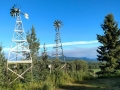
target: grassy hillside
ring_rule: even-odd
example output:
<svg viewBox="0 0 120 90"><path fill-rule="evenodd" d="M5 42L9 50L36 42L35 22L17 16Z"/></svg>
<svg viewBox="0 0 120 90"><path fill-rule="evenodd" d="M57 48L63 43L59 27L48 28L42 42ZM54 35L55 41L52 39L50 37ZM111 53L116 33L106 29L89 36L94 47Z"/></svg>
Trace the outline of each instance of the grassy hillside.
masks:
<svg viewBox="0 0 120 90"><path fill-rule="evenodd" d="M109 78L107 79L96 79L83 81L75 83L70 83L62 86L58 89L55 90L120 90L120 78Z"/></svg>

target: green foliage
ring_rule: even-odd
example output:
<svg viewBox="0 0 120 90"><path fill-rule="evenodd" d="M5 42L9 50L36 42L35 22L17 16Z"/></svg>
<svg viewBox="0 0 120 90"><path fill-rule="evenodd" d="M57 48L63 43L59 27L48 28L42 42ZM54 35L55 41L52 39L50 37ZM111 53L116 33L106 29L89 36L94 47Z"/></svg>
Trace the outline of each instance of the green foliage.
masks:
<svg viewBox="0 0 120 90"><path fill-rule="evenodd" d="M48 67L48 65L52 62L48 60L47 61L47 62L44 60L38 60L37 53L38 53L38 49L39 48L35 49L31 46L34 46L34 42L36 42L35 39L29 39L34 36L35 36L33 33L33 36L28 31L28 35L27 37L28 41L30 41L29 43L30 47L34 62L33 65L34 63L33 70L33 82L31 82L31 74L29 72L22 76L26 78L23 80L24 79L19 79L10 86L7 89L10 90L54 90L59 87L68 83L74 82L78 82L83 80L85 79L89 79L91 78L89 74L88 73L88 63L86 61L82 60L75 60L68 62L67 61L66 69L66 73L65 71L61 69L62 70L58 69L55 69L56 67L58 68L63 64L59 62L61 61L59 60L54 60L54 69L53 68L51 74ZM22 73L22 69L23 70L27 68L27 65L18 65L16 69L19 69ZM11 73L11 76L8 77L14 78L17 76ZM4 86L3 85L2 89L3 90L7 90L5 89L3 89L3 88L7 88ZM0 88L1 90L1 85ZM46 59L48 58L44 58ZM13 67L12 65L11 67Z"/></svg>
<svg viewBox="0 0 120 90"><path fill-rule="evenodd" d="M38 52L40 45L39 38L38 40L36 35L34 26L32 26L31 30L27 32L27 37L26 35L27 39L31 53L32 58L33 60L37 60L37 58L36 58L38 54Z"/></svg>
<svg viewBox="0 0 120 90"><path fill-rule="evenodd" d="M23 84L15 84L11 87L12 89L13 90L22 90L23 86Z"/></svg>
<svg viewBox="0 0 120 90"><path fill-rule="evenodd" d="M55 90L56 88L60 88L59 87L68 83L74 82L78 82L84 80L85 78L88 79L89 77L89 76L86 72L85 70L76 70L76 67L73 71L69 70L66 72L63 70L55 69L57 70L52 70L51 74L49 71L50 70L45 67L45 63L42 61L38 61L36 65L36 68L40 70L41 71L36 71L36 73L33 73L34 79L33 77L33 82L28 81L28 79L27 78L29 78L30 74L28 73L27 75L26 73L24 77L27 77L26 79L26 81L24 81L18 80L18 81L13 83L12 85L8 87L9 89L7 90ZM15 75L11 76L14 77L14 76ZM7 89L2 89L5 90Z"/></svg>
<svg viewBox="0 0 120 90"><path fill-rule="evenodd" d="M38 65L39 67L38 59L38 55L39 51L38 53L40 45L39 39L37 39L37 37L34 26L31 27L33 28L29 29L31 30L27 32L27 37L26 35L29 46L32 58L33 62L33 78L38 77L37 71L38 72L39 72L39 68Z"/></svg>
<svg viewBox="0 0 120 90"><path fill-rule="evenodd" d="M5 53L1 50L3 49L2 44L0 44L0 86L5 86L6 82L7 83L6 79L5 75L6 77L6 60L4 54Z"/></svg>
<svg viewBox="0 0 120 90"><path fill-rule="evenodd" d="M57 72L56 70L53 74L54 76L54 80L55 86L59 86L64 84L66 81L65 82L64 72L62 71L57 70Z"/></svg>
<svg viewBox="0 0 120 90"><path fill-rule="evenodd" d="M99 69L99 67L100 63L98 62L88 62L88 68L91 69Z"/></svg>
<svg viewBox="0 0 120 90"><path fill-rule="evenodd" d="M100 67L103 73L112 73L116 70L115 69L118 65L117 61L120 59L120 43L119 39L120 33L120 29L118 29L118 25L114 20L114 18L112 14L109 14L105 17L104 22L101 26L104 32L104 35L97 35L97 38L98 40L102 45L98 47L97 51L99 54L97 59L102 62L104 63L101 63Z"/></svg>
<svg viewBox="0 0 120 90"><path fill-rule="evenodd" d="M44 43L42 55L41 57L42 57L43 62L47 63L48 55L47 54L47 50L45 46L45 43Z"/></svg>
<svg viewBox="0 0 120 90"><path fill-rule="evenodd" d="M53 90L54 86L53 88L53 85L48 82L43 85L42 90Z"/></svg>
<svg viewBox="0 0 120 90"><path fill-rule="evenodd" d="M72 71L81 71L81 70L85 72L89 71L88 70L88 63L86 61L82 60L72 60L74 61L67 62L67 67L66 65L68 72L69 70Z"/></svg>

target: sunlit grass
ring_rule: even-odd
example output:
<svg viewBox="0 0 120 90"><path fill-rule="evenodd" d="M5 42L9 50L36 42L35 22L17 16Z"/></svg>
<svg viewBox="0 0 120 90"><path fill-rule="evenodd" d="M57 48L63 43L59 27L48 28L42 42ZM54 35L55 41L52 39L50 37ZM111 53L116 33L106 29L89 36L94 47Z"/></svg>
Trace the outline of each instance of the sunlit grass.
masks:
<svg viewBox="0 0 120 90"><path fill-rule="evenodd" d="M78 83L71 83L60 87L62 88L56 90L120 90L120 78L110 78L108 79L96 79L90 80L82 81Z"/></svg>
<svg viewBox="0 0 120 90"><path fill-rule="evenodd" d="M95 73L100 71L100 69L92 69Z"/></svg>

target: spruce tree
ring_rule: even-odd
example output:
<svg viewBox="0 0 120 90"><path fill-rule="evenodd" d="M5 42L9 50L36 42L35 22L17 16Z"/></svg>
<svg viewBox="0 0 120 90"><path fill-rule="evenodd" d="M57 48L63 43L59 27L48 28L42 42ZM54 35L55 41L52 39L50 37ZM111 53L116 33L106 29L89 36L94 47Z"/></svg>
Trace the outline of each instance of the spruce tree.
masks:
<svg viewBox="0 0 120 90"><path fill-rule="evenodd" d="M118 63L117 63L120 58L120 39L119 41L120 33L120 29L118 29L118 25L116 21L114 21L114 16L112 14L108 14L107 17L106 15L103 23L101 26L102 30L103 28L104 34L102 35L98 35L97 33L97 37L98 43L99 41L102 45L98 47L97 51L99 55L96 56L98 57L97 60L101 61L101 65L100 66L102 73L107 73L111 74L111 73L115 72L115 70L118 65Z"/></svg>
<svg viewBox="0 0 120 90"><path fill-rule="evenodd" d="M2 49L3 49L2 45L0 43L0 89L2 89L4 87L6 82L6 63L7 59L6 61L4 53ZM2 88L1 88L1 87L2 87Z"/></svg>
<svg viewBox="0 0 120 90"><path fill-rule="evenodd" d="M39 52L40 43L38 38L37 40L37 38L34 26L31 27L33 28L29 29L31 30L27 32L27 40L29 44L29 48L31 52L31 54L33 61L37 60L37 56Z"/></svg>
<svg viewBox="0 0 120 90"><path fill-rule="evenodd" d="M44 43L42 55L41 57L42 57L43 62L47 63L48 55L47 54L47 50L45 44L46 43Z"/></svg>
<svg viewBox="0 0 120 90"><path fill-rule="evenodd" d="M29 46L29 47L31 54L33 62L33 79L36 80L37 80L37 76L38 76L37 72L39 72L39 70L38 63L39 65L38 61L38 57L40 44L39 39L37 39L37 38L34 26L31 27L33 28L29 29L31 30L27 32L27 39ZM26 75L29 76L29 75L30 74Z"/></svg>

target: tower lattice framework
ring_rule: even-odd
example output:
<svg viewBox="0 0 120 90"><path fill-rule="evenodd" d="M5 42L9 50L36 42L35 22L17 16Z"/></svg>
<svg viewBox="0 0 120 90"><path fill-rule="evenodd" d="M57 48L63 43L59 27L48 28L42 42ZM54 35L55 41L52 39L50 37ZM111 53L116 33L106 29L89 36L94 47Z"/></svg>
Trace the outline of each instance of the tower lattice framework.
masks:
<svg viewBox="0 0 120 90"><path fill-rule="evenodd" d="M22 22L20 15L19 13L16 17L16 22L14 31L11 44L10 50L8 55L7 66L7 71L9 76L10 73L15 74L16 77L11 79L9 79L9 84L11 84L19 78L24 79L25 79L24 76L25 73L29 71L31 71L31 75L32 73L32 58L30 52L29 46L27 41L25 33ZM19 66L21 66L24 65L27 67L25 69L19 70Z"/></svg>
<svg viewBox="0 0 120 90"><path fill-rule="evenodd" d="M62 44L60 34L60 27L62 24L62 22L58 20L57 19L54 23L56 33L55 36L55 43L53 47L53 51L52 56L55 57L56 60L62 60L60 61L65 62L65 58L63 52Z"/></svg>
<svg viewBox="0 0 120 90"><path fill-rule="evenodd" d="M53 47L53 51L52 56L56 58L56 59L60 59L61 61L65 62L64 54L63 53L62 42L61 41L59 29L54 30L56 31L55 39L55 43Z"/></svg>
<svg viewBox="0 0 120 90"><path fill-rule="evenodd" d="M60 27L62 26L62 22L59 20L55 20L54 24L56 33L55 38L55 43L53 47L53 51L52 56L56 58L54 59L56 59L53 63L52 69L53 67L54 69L58 67L60 69L64 69L62 68L66 69L66 65L65 58L63 52L62 44L60 36ZM60 63L59 61L60 59ZM57 60L57 61L56 62L56 60Z"/></svg>

